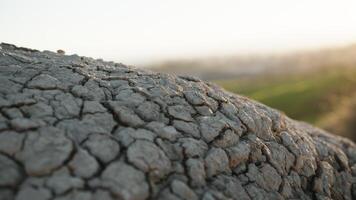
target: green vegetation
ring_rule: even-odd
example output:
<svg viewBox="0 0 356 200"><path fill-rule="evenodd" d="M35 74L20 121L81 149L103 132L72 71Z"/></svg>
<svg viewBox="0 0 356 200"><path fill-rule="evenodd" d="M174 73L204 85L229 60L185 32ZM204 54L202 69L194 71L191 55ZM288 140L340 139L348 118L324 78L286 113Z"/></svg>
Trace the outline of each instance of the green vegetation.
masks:
<svg viewBox="0 0 356 200"><path fill-rule="evenodd" d="M295 119L306 121L315 124L319 123L323 116L333 111L340 100L347 97L356 92L356 69L351 69L341 68L337 70L324 70L320 72L316 72L311 74L262 76L257 77L231 80L218 80L214 82L222 86L227 90L244 95L284 112L289 116Z"/></svg>

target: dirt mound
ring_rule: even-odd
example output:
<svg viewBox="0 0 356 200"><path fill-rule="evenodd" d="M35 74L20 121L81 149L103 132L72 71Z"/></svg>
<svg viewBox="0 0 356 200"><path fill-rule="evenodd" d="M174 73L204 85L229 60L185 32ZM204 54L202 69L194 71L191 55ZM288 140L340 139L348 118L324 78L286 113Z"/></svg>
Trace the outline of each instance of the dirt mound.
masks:
<svg viewBox="0 0 356 200"><path fill-rule="evenodd" d="M215 199L356 199L356 145L349 140L331 135L310 125L292 120L277 111L241 96L228 93L215 86L192 77L179 77L135 69L119 64L75 55L69 56L46 51L42 52L1 43L0 59L0 199L54 199L58 200L71 199L202 199L206 200Z"/></svg>

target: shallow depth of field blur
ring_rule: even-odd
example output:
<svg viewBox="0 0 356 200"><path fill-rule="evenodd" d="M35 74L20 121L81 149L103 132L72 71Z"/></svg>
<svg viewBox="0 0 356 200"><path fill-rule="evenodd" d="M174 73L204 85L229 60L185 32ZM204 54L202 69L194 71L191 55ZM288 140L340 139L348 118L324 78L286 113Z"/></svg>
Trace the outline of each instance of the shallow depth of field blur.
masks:
<svg viewBox="0 0 356 200"><path fill-rule="evenodd" d="M29 1L5 0L0 3L0 41L42 50L52 50L63 49L68 54L76 54L109 60L174 74L196 76L204 80L214 82L229 91L247 96L279 110L295 119L308 122L332 132L356 140L356 2L352 0L301 0L297 1L283 0L257 1L227 0L214 1L210 0L199 0L195 1L181 0L168 1L160 0L147 1L129 0L116 1L112 0L94 1L79 0L75 1L64 0L56 2L41 0Z"/></svg>
<svg viewBox="0 0 356 200"><path fill-rule="evenodd" d="M194 75L215 83L229 91L247 96L279 110L283 112L292 118L308 122L332 132L356 140L356 45L345 47L282 55L247 57L233 57L221 59L203 59L166 62L161 64L161 66L153 68L154 70L186 75Z"/></svg>

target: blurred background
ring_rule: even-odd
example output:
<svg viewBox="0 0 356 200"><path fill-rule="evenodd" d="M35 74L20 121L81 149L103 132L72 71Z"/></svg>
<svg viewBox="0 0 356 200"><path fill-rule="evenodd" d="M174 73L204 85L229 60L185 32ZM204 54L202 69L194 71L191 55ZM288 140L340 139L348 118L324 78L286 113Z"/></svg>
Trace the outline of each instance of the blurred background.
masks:
<svg viewBox="0 0 356 200"><path fill-rule="evenodd" d="M154 0L148 1L126 0L117 1L111 0L92 1L88 0L65 0L57 1L35 0L30 1L10 0L0 0L0 41L42 50L52 50L63 49L68 54L76 54L105 59L154 70L181 75L190 75L219 84L227 90L244 95L280 110L295 119L306 121L340 135L346 136L356 141L356 0L274 0L264 1L252 0L246 1L236 0L232 1L226 0L213 1L207 0Z"/></svg>

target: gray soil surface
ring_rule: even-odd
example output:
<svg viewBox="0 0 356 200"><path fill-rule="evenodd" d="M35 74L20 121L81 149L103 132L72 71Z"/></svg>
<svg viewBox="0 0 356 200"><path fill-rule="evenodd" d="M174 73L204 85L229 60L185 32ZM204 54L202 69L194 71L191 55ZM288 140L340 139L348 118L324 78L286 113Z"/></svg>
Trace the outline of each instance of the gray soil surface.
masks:
<svg viewBox="0 0 356 200"><path fill-rule="evenodd" d="M179 77L136 69L119 64L75 55L67 56L47 51L42 52L1 43L0 48L0 199L35 200L55 199L102 200L120 199L129 200L154 199L190 200L249 199L356 199L356 145L347 139L331 135L307 124L290 119L279 112L247 98L229 93L210 83L204 82L192 77Z"/></svg>

